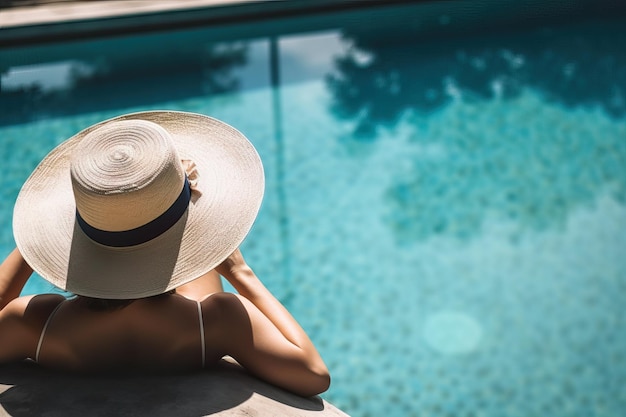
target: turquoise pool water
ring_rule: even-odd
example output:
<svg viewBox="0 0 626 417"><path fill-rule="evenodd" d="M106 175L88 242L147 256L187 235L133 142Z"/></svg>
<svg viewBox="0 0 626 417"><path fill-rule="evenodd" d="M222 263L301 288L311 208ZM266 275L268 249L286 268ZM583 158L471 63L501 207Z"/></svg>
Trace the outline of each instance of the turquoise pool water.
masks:
<svg viewBox="0 0 626 417"><path fill-rule="evenodd" d="M172 109L199 112L222 119L245 133L257 147L266 167L267 191L261 213L242 249L262 279L304 325L330 366L334 384L323 397L353 416L619 416L626 407L626 255L626 87L626 19L575 21L568 24L543 24L482 33L458 31L436 39L412 25L399 25L394 32L363 29L348 15L329 24L280 31L276 25L268 36L252 35L244 29L200 29L0 50L3 65L0 122L0 253L5 256L13 247L10 223L13 203L23 180L50 149L84 127L118 114L147 109ZM26 285L26 294L53 290L36 276ZM440 32L455 22L445 13L434 17ZM420 5L401 9L402 16L420 17Z"/></svg>

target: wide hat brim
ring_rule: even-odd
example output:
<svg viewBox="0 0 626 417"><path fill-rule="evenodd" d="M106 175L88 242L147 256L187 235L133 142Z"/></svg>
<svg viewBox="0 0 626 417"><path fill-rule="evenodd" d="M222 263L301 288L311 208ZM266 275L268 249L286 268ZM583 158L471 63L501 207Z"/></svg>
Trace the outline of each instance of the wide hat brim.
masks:
<svg viewBox="0 0 626 417"><path fill-rule="evenodd" d="M16 244L27 263L45 279L61 289L84 296L112 299L132 299L161 294L193 280L213 269L231 254L242 242L250 230L258 213L264 193L264 176L262 163L255 149L242 133L225 123L210 117L194 113L167 111L150 111L125 115L99 123L80 132L59 145L46 156L23 185L14 207L13 228ZM70 178L70 163L73 150L88 133L105 124L115 121L132 119L146 120L160 125L170 134L181 159L191 160L197 165L199 193L194 194L187 210L180 220L166 232L147 242L134 246L119 248L105 246L90 240L76 223L76 207Z"/></svg>

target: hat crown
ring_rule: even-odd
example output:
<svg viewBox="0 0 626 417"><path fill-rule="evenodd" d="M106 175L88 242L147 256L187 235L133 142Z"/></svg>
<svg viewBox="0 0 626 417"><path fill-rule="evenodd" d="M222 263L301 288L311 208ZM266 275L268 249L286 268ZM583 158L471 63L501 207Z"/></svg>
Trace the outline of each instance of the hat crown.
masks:
<svg viewBox="0 0 626 417"><path fill-rule="evenodd" d="M97 127L86 135L77 146L70 162L70 174L77 210L83 220L93 227L101 230L113 232L131 230L145 225L163 214L179 196L185 180L185 175L179 155L167 130L155 123L144 120L121 120Z"/></svg>

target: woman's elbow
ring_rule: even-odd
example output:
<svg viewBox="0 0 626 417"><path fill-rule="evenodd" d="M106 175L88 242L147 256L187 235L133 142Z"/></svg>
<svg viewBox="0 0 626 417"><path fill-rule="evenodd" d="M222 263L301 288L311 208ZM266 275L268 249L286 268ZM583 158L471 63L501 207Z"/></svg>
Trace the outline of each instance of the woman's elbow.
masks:
<svg viewBox="0 0 626 417"><path fill-rule="evenodd" d="M330 386L331 380L330 374L325 366L318 369L311 369L309 378L306 385L301 387L298 394L302 396L307 397L318 395L328 390Z"/></svg>
<svg viewBox="0 0 626 417"><path fill-rule="evenodd" d="M318 379L316 393L312 395L315 395L320 394L328 390L330 386L331 382L331 379L330 374L326 368L326 370L318 375L317 378Z"/></svg>

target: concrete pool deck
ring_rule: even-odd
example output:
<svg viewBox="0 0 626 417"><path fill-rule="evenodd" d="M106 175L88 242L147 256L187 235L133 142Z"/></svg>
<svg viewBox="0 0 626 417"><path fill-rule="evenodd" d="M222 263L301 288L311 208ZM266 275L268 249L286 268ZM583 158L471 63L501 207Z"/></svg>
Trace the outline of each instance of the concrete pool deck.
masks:
<svg viewBox="0 0 626 417"><path fill-rule="evenodd" d="M120 17L143 14L161 13L171 11L181 11L198 9L202 8L231 7L238 5L260 3L255 1L245 0L154 0L149 2L140 0L85 0L81 1L73 0L41 0L39 1L23 1L14 2L12 6L6 8L1 12L3 18L0 22L0 28L9 28L21 26L27 26L58 23L66 23L80 20L84 21L94 19Z"/></svg>
<svg viewBox="0 0 626 417"><path fill-rule="evenodd" d="M0 10L0 46L13 46L79 39L88 36L103 36L124 34L161 27L183 26L201 22L212 23L235 18L242 19L260 7L266 8L274 1L264 2L245 0L182 0L178 1L166 0L145 1L137 0L53 0L13 1L9 0Z"/></svg>
<svg viewBox="0 0 626 417"><path fill-rule="evenodd" d="M133 14L158 12L230 5L241 3L251 3L251 0L181 0L177 1L167 0L156 0L148 2L140 0L40 0L36 1L8 1L4 8L3 16L7 19L2 22L3 27L30 25L63 21L82 20L105 17L123 16Z"/></svg>
<svg viewBox="0 0 626 417"><path fill-rule="evenodd" d="M262 0L150 0L0 0L0 47L79 39L86 37L109 36L155 30L177 29L198 26L250 23L285 17L327 13L386 4L384 0ZM388 0L389 3L401 3L409 0Z"/></svg>

